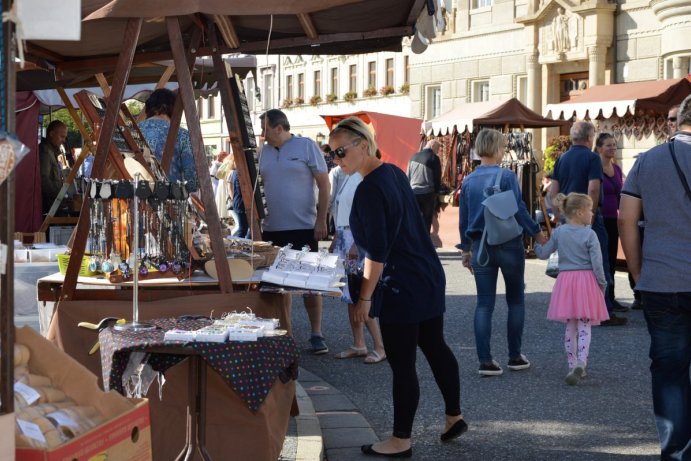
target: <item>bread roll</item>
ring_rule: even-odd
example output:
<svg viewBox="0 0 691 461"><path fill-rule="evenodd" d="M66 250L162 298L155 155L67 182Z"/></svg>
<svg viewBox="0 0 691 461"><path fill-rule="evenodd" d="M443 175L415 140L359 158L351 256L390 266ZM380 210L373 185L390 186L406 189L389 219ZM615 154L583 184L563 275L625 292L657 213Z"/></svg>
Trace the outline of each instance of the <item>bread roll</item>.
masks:
<svg viewBox="0 0 691 461"><path fill-rule="evenodd" d="M29 349L25 346L21 344L15 343L14 346L14 363L15 367L22 365L28 365L30 358L30 353Z"/></svg>

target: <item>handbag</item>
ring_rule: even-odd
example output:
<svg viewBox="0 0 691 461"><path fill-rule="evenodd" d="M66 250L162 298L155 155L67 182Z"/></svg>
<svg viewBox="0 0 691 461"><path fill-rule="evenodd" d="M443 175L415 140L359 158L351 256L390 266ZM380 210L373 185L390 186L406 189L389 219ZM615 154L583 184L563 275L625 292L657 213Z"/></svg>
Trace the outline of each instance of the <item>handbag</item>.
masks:
<svg viewBox="0 0 691 461"><path fill-rule="evenodd" d="M364 276L363 268L358 267L356 271L350 272L347 273L348 289L350 297L355 305L360 298L361 289ZM370 306L369 317L374 318L378 317L383 303L383 285L382 280L380 277L371 296L371 302Z"/></svg>
<svg viewBox="0 0 691 461"><path fill-rule="evenodd" d="M489 256L487 252L486 245L499 245L514 239L522 234L523 230L516 220L515 215L519 209L513 190L501 191L500 184L504 169L500 168L495 180L493 188L494 193L486 198L482 203L484 207L484 217L485 223L478 251L477 260L479 265L486 266L489 262Z"/></svg>
<svg viewBox="0 0 691 461"><path fill-rule="evenodd" d="M545 271L546 275L553 278L557 278L559 271L559 260L558 251L556 251L550 255L547 262L547 267Z"/></svg>

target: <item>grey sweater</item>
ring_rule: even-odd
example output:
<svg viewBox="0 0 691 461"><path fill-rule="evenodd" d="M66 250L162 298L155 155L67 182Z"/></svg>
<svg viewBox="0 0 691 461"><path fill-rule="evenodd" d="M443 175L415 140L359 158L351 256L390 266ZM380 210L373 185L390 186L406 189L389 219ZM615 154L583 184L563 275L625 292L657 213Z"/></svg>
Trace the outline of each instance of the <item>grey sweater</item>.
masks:
<svg viewBox="0 0 691 461"><path fill-rule="evenodd" d="M607 285L603 267L602 255L599 242L595 233L590 227L568 224L564 224L553 230L550 240L545 245L535 244L534 250L539 259L546 259L553 253L558 250L559 256L559 271L593 270L601 289Z"/></svg>

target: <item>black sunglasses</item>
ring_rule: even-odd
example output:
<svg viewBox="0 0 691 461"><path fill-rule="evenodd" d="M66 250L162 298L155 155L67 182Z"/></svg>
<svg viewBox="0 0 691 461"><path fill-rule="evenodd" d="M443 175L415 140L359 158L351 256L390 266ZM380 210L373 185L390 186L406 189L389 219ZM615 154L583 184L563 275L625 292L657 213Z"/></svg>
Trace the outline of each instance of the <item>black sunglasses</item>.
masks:
<svg viewBox="0 0 691 461"><path fill-rule="evenodd" d="M671 122L675 122L677 121L677 117L668 117L667 120Z"/></svg>
<svg viewBox="0 0 691 461"><path fill-rule="evenodd" d="M336 157L341 159L345 157L348 149L360 143L361 139L356 139L358 140L353 141L349 144L328 152L328 155L332 157Z"/></svg>

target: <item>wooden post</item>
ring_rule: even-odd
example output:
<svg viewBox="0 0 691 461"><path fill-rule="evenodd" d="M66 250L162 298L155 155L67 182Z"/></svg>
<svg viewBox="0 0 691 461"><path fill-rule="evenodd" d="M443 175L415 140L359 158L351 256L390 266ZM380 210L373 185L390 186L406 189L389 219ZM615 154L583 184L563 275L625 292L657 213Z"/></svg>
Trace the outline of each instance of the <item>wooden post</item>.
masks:
<svg viewBox="0 0 691 461"><path fill-rule="evenodd" d="M242 137L239 132L238 112L231 94L231 88L220 51L214 23L209 21L208 31L212 50L212 58L218 86L220 91L222 107L224 112L236 167L239 172L239 177L242 196L247 211L254 210L246 214L250 218L251 234L254 240L261 240L261 232L256 205L254 198L253 188L245 154L245 148L242 144Z"/></svg>
<svg viewBox="0 0 691 461"><path fill-rule="evenodd" d="M226 293L233 293L232 281L226 257L226 252L221 232L220 218L215 203L204 147L199 118L197 114L191 75L185 52L178 17L167 17L166 20L171 48L178 76L179 92L177 99L181 99L189 131L195 162L197 176L202 200L205 210L205 216L209 234L212 251L214 255L221 292Z"/></svg>
<svg viewBox="0 0 691 461"><path fill-rule="evenodd" d="M101 178L105 168L112 137L116 127L118 114L131 68L143 20L139 18L130 18L127 23L123 40L123 47L115 70L113 86L107 104L103 125L100 130L92 172L92 177ZM82 206L76 230L74 243L61 294L61 299L72 299L76 288L77 279L85 249L88 234L90 217L89 208L89 200L84 200ZM85 191L87 196L90 188L90 184Z"/></svg>
<svg viewBox="0 0 691 461"><path fill-rule="evenodd" d="M0 242L7 245L8 256L4 274L0 276L0 354L4 360L0 360L0 415L14 412L14 367L13 352L15 339L14 318L14 238L15 218L14 214L15 204L15 174L13 171L0 186ZM6 122L0 128L14 133L15 127L15 57L13 39L14 27L12 21L2 22L2 46L0 50L2 54L2 65L0 70L3 74L5 85L0 90L0 96L4 103L4 112L0 117ZM3 11L9 11L12 2L8 0L2 0Z"/></svg>
<svg viewBox="0 0 691 461"><path fill-rule="evenodd" d="M161 167L167 176L171 166L173 154L178 132L180 127L181 118L183 111L182 98L177 98L174 106L167 137L161 160ZM186 69L193 70L197 52L201 39L201 29L195 28L192 35L186 61ZM181 78L178 71L178 85ZM190 80L191 82L191 73Z"/></svg>

